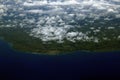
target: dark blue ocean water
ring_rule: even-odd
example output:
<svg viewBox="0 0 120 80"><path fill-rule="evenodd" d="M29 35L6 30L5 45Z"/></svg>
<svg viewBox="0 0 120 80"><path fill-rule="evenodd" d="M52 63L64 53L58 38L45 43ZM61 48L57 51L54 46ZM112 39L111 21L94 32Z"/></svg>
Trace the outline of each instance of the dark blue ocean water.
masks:
<svg viewBox="0 0 120 80"><path fill-rule="evenodd" d="M100 53L96 53L80 52L76 52L72 54L61 55L57 56L43 55L28 54L20 52L17 52L13 50L12 49L8 44L2 41L0 41L0 77L2 77L6 79L14 79L18 80L19 79L24 80L22 79L29 80L44 80L48 79L53 78L56 80L77 80L73 78L77 78L85 79L92 78L98 78L97 80L103 77L108 77L115 76L119 77L120 73L120 52L116 51L117 52ZM1 80L3 80L2 78Z"/></svg>

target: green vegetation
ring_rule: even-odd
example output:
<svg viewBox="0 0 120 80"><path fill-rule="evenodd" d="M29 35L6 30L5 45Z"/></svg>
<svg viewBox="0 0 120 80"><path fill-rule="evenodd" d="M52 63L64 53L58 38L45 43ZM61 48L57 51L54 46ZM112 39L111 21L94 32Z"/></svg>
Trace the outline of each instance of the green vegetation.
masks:
<svg viewBox="0 0 120 80"><path fill-rule="evenodd" d="M28 35L24 30L26 29L23 28L0 28L0 36L4 38L7 42L12 43L12 46L14 49L26 52L41 53L54 55L55 54L64 53L78 51L82 50L83 51L103 51L101 52L107 51L111 51L120 50L120 40L118 39L111 38L111 40L102 40L98 43L87 41L89 42L80 41L72 42L65 40L64 41L66 42L62 43L58 43L55 41L50 41L46 43L43 43L40 39L29 36Z"/></svg>

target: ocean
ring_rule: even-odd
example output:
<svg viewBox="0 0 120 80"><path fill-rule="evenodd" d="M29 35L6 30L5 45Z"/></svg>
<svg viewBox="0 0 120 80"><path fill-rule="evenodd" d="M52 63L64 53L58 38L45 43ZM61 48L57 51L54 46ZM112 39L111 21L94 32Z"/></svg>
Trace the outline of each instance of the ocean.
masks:
<svg viewBox="0 0 120 80"><path fill-rule="evenodd" d="M11 79L19 80L17 79L24 80L41 80L52 79L50 78L57 80L75 80L79 78L79 80L93 78L97 78L97 80L103 78L103 77L108 78L109 78L112 76L114 76L119 77L120 73L120 51L110 52L106 52L102 53L98 52L94 53L90 52L75 52L71 54L59 55L53 56L55 55L42 55L27 53L19 52L14 50L5 42L1 40L0 43L0 78L5 78L0 80L9 79L13 80Z"/></svg>

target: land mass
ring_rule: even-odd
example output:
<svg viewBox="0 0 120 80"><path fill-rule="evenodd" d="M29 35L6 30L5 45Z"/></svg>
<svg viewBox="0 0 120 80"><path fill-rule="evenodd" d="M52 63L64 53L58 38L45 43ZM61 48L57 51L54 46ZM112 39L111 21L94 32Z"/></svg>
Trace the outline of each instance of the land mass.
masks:
<svg viewBox="0 0 120 80"><path fill-rule="evenodd" d="M11 28L1 28L0 31L0 36L3 37L4 40L10 43L12 43L12 47L16 50L22 51L24 52L28 52L40 54L43 53L41 54L57 55L55 54L70 53L76 51L83 51L98 52L115 51L116 51L120 50L120 41L119 39L103 40L98 43L91 41L79 41L73 42L66 40L65 39L63 43L58 43L55 41L50 41L45 43L39 39L34 37L28 36L28 34L21 28L13 28L9 27Z"/></svg>

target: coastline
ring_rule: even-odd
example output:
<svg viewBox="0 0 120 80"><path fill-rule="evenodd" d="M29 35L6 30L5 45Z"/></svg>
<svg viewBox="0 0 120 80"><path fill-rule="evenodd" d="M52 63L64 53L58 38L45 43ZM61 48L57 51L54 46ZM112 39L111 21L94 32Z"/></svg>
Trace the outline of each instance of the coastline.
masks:
<svg viewBox="0 0 120 80"><path fill-rule="evenodd" d="M120 50L100 50L96 51L98 50L95 51L83 50L72 51L70 53L69 51L67 52L60 52L59 50L59 53L55 53L57 52L53 53L55 52L51 53L47 52L49 53L35 52L33 52L21 50L17 49L13 47L15 45L13 44L12 44L6 41L2 38L1 40L0 38L0 42L1 41L7 45L7 47L8 47L12 50L16 52L18 52L27 54L31 54L35 55L33 54L38 55L46 55L53 56L66 55L71 55L77 52L80 53L86 53L91 54L102 53L100 54L105 53L109 53L116 52L120 52ZM47 50L46 49L46 51L47 51Z"/></svg>
<svg viewBox="0 0 120 80"><path fill-rule="evenodd" d="M27 53L31 54L35 54L52 55L69 54L73 53L77 51L88 52L94 53L95 52L107 52L116 51L120 51L120 46L119 44L120 40L114 40L114 39L110 41L104 41L100 43L88 42L83 42L79 41L75 43L73 43L69 41L65 41L65 43L57 43L53 41L49 43L51 44L45 44L40 40L36 38L28 36L28 35L23 29L19 28L1 28L0 32L1 40L2 40L9 44L9 46L13 49L15 50L13 51L18 51Z"/></svg>

